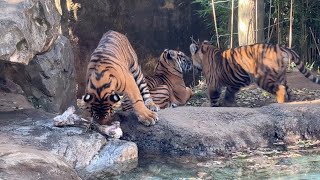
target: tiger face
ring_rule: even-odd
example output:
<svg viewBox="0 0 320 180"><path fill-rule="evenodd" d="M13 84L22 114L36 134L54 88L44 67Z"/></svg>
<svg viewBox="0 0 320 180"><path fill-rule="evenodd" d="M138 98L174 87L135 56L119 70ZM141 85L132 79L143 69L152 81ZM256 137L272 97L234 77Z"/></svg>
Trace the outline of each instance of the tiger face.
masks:
<svg viewBox="0 0 320 180"><path fill-rule="evenodd" d="M186 55L182 52L181 51L171 50L165 49L161 56L160 57L160 62L162 61L166 61L166 63L170 64L171 67L173 67L181 72L186 72L191 70L192 68L192 62L191 58Z"/></svg>
<svg viewBox="0 0 320 180"><path fill-rule="evenodd" d="M207 52L209 47L212 46L209 41L204 41L201 43L192 43L190 46L190 51L192 56L192 60L193 64L197 69L202 70L203 64L202 66L202 62L205 56L204 54Z"/></svg>
<svg viewBox="0 0 320 180"><path fill-rule="evenodd" d="M105 124L111 121L109 119L113 113L113 105L119 101L120 99L119 95L116 93L115 88L117 84L117 79L111 74L107 71L103 70L99 72L92 72L88 80L86 91L86 93L83 98L84 102L85 102L91 105L90 111L94 121L99 123L100 124Z"/></svg>

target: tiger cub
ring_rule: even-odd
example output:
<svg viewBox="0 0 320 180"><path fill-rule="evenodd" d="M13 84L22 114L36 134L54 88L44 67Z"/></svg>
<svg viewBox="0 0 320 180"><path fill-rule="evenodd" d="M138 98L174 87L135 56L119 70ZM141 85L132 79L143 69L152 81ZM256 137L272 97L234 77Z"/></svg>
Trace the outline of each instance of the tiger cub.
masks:
<svg viewBox="0 0 320 180"><path fill-rule="evenodd" d="M165 49L160 56L159 60L156 65L154 74L151 76L146 76L146 81L152 97L153 101L163 109L169 107L174 107L186 104L187 100L193 95L192 90L188 87L186 87L183 77L183 72L191 71L192 67L192 62L191 58L187 56L181 51L171 50ZM132 110L131 105L125 98L122 105L122 109L125 111Z"/></svg>
<svg viewBox="0 0 320 180"><path fill-rule="evenodd" d="M132 103L139 120L141 122L145 125L153 125L158 119L157 113L153 111L158 111L159 107L153 101L143 75L139 66L137 56L126 36L114 31L107 31L102 37L97 47L92 54L87 69L87 85L85 91L84 101L91 106L91 114L94 120L101 124L106 124L110 123L110 117L113 113L112 105L119 101L120 99L119 95L126 94Z"/></svg>
<svg viewBox="0 0 320 180"><path fill-rule="evenodd" d="M286 78L286 72L290 58L294 62L301 73L315 83L320 84L319 78L315 77L311 72L307 70L296 52L290 49L278 45L264 44L258 44L243 46L222 51L212 45L207 41L200 43L194 42L190 45L190 49L192 56L194 66L202 70L207 81L211 106L217 106L219 97L221 92L221 87L227 86L224 102L227 107L235 104L235 95L241 88L247 86L252 83L256 83L261 88L275 95L278 103L284 103L289 97L287 92L288 88Z"/></svg>

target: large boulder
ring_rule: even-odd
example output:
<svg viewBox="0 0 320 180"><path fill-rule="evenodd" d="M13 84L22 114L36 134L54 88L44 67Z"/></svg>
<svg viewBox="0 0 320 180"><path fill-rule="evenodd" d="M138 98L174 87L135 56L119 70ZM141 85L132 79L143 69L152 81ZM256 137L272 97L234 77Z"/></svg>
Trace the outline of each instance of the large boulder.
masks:
<svg viewBox="0 0 320 180"><path fill-rule="evenodd" d="M23 179L29 180L34 179L69 180L80 179L77 174L75 170L67 163L63 160L57 156L48 152L30 148L18 146L13 144L2 144L0 147L0 155L1 159L0 168L0 178L8 180Z"/></svg>
<svg viewBox="0 0 320 180"><path fill-rule="evenodd" d="M0 64L4 70L0 72L0 76L4 76L5 78L10 79L17 84L20 85L25 94L35 107L44 109L48 112L62 112L72 105L76 105L76 89L75 76L74 57L71 45L68 39L63 36L59 36L53 45L53 48L49 51L40 55L36 55L28 65L14 64Z"/></svg>
<svg viewBox="0 0 320 180"><path fill-rule="evenodd" d="M160 121L153 126L147 127L137 123L138 121L132 113L120 114L115 118L121 122L121 127L124 133L124 139L138 143L140 155L163 155L175 157L178 156L190 156L198 158L210 158L222 155L229 155L234 152L249 148L268 147L276 146L282 144L281 148L285 148L300 139L320 139L320 100L295 104L272 104L261 108L221 107L186 107L170 108L159 111Z"/></svg>
<svg viewBox="0 0 320 180"><path fill-rule="evenodd" d="M50 48L58 36L60 24L60 15L55 6L54 0L14 0L16 1L8 0L0 1L0 60L8 61L17 63L28 64L36 54L45 52Z"/></svg>
<svg viewBox="0 0 320 180"><path fill-rule="evenodd" d="M53 115L36 109L26 109L13 112L1 112L0 115L0 170L1 168L0 179L19 179L20 175L13 176L14 172L18 172L18 168L22 168L21 172L27 176L21 179L65 179L76 179L80 177L84 179L94 179L112 175L116 175L124 171L128 171L136 167L138 159L138 150L135 143L121 140L117 140L107 141L106 138L98 133L90 131L84 128L70 127L58 128L53 126ZM55 171L57 175L61 174L61 178L55 178L51 171ZM40 176L36 174L43 172L46 168L49 171ZM79 176L74 176L75 172ZM11 156L7 152L11 152ZM47 177L52 175L52 178Z"/></svg>
<svg viewBox="0 0 320 180"><path fill-rule="evenodd" d="M26 94L32 98L38 104L42 106L42 108L48 112L62 112L72 105L76 105L76 87L75 76L74 57L71 45L68 39L63 36L59 36L54 45L52 49L48 52L44 54L35 56L28 66L25 66L26 76L31 79L27 79L28 84L21 84L21 86L25 91Z"/></svg>

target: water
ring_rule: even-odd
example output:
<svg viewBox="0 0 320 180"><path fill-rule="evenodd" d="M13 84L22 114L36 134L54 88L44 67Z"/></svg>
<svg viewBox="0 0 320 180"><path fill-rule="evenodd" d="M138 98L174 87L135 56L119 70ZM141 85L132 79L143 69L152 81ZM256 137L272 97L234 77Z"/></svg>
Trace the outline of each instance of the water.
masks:
<svg viewBox="0 0 320 180"><path fill-rule="evenodd" d="M293 152L275 152L277 153L265 154L263 153L253 154L246 156L239 154L229 158L205 161L196 161L185 159L175 160L168 158L146 158L139 160L139 166L132 171L112 178L113 179L147 180L157 180L166 179L179 180L184 179L188 180L213 179L219 179L227 180L235 179L246 180L265 179L288 180L320 180L320 153L308 154L304 154Z"/></svg>

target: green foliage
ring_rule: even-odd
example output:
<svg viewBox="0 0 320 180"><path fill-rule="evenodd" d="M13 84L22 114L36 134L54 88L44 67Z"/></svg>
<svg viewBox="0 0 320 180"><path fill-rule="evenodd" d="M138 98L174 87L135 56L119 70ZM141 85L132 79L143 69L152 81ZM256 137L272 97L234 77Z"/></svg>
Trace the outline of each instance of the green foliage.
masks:
<svg viewBox="0 0 320 180"><path fill-rule="evenodd" d="M295 0L293 8L293 24L292 43L292 47L302 58L306 59L307 53L306 49L315 43L311 35L309 28L313 29L316 37L320 37L320 0ZM280 39L278 39L278 30L276 25L274 28L270 43L277 43L288 46L289 36L289 30L290 4L290 0L272 0L271 9L271 26L276 18L279 19ZM230 43L230 32L231 10L231 0L216 0L215 7L217 19L218 32L220 36L219 41L222 48L227 48ZM204 20L207 24L208 30L212 32L212 36L211 40L215 43L216 39L213 20L211 0L193 0L193 3L197 3L203 8L197 12ZM265 39L267 39L268 26L270 7L270 0L264 0L265 4L265 8L264 29ZM238 0L235 0L234 19L234 44L237 44L237 12ZM306 61L311 65L314 61L314 65L320 65L320 61L309 59ZM278 9L280 9L279 13L278 15Z"/></svg>
<svg viewBox="0 0 320 180"><path fill-rule="evenodd" d="M229 26L231 19L231 1L221 1L217 3L215 3L215 6L218 30L220 46L223 48L227 48L230 43L230 24ZM212 32L212 34L211 41L215 43L216 43L216 33L214 28L213 13L211 4L211 0L195 0L192 2L198 4L203 8L197 12L201 18L202 17L204 21L207 25L208 30ZM237 34L236 36L237 28L237 23L235 18L234 20L234 40L237 41ZM235 6L234 13L235 13L234 17L237 17L237 0L234 1Z"/></svg>

